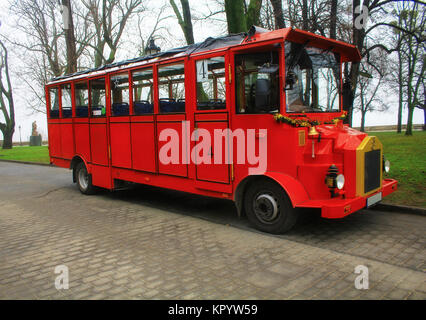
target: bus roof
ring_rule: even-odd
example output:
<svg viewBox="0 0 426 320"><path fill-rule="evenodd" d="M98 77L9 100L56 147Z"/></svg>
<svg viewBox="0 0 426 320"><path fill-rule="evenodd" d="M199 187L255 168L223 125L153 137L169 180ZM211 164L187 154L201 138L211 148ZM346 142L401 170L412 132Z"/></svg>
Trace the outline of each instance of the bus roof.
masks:
<svg viewBox="0 0 426 320"><path fill-rule="evenodd" d="M349 61L361 61L361 56L356 46L314 34L314 33L292 28L287 28L271 31L253 26L248 33L241 33L215 38L210 37L202 42L182 47L172 49L152 55L139 57L109 64L103 65L99 67L81 71L71 74L55 77L50 80L47 85L64 81L82 78L90 74L94 76L98 74L106 73L108 71L114 71L130 65L134 66L141 65L167 58L188 56L194 53L199 53L213 50L226 48L255 42L259 42L277 39L281 39L303 43L307 42L312 46L334 50L340 53L344 62Z"/></svg>

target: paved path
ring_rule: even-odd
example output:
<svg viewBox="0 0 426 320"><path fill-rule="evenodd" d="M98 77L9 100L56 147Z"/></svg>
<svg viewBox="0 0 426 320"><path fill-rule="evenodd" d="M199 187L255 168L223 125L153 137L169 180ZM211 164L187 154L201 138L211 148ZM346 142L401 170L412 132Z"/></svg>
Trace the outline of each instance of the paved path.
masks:
<svg viewBox="0 0 426 320"><path fill-rule="evenodd" d="M364 210L343 220L326 220L315 217L305 219L289 234L278 236L259 233L248 226L246 219L237 219L232 202L146 187L113 193L103 192L95 196L82 196L72 183L70 172L65 169L0 162L0 299L115 299L119 298L142 299L394 299L426 299L425 231L426 221L424 216ZM354 287L355 274L354 270L357 265L366 265L369 270L369 290L359 290ZM55 268L59 265L67 265L69 272L69 290L55 289Z"/></svg>

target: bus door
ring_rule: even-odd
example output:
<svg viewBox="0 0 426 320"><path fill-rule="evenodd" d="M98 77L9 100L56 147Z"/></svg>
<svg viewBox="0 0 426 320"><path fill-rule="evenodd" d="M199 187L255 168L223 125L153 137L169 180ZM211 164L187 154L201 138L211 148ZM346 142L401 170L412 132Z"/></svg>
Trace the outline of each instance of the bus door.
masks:
<svg viewBox="0 0 426 320"><path fill-rule="evenodd" d="M89 110L90 114L90 141L92 170L92 176L93 184L105 188L110 188L111 184L109 162L109 155L110 151L108 145L107 110L107 94L105 78L98 78L89 81L90 95L90 106Z"/></svg>
<svg viewBox="0 0 426 320"><path fill-rule="evenodd" d="M75 114L74 123L75 147L75 153L83 157L86 161L91 162L90 142L89 125L89 97L88 80L82 80L74 83Z"/></svg>
<svg viewBox="0 0 426 320"><path fill-rule="evenodd" d="M186 140L185 131L182 127L186 120L186 106L185 69L185 65L184 60L174 63L158 65L158 105L159 109L156 118L156 130L158 145L158 173L184 177L188 177L188 161L186 158L186 153L181 151L185 138Z"/></svg>
<svg viewBox="0 0 426 320"><path fill-rule="evenodd" d="M154 74L152 66L135 70L131 73L132 85L132 94L133 106L131 120L131 140L132 168L135 170L156 173L156 157L155 134L154 108L155 94Z"/></svg>
<svg viewBox="0 0 426 320"><path fill-rule="evenodd" d="M223 190L224 185L230 185L231 181L231 166L229 160L229 108L227 105L227 83L228 75L224 56L214 56L207 58L202 58L195 61L195 81L196 103L194 116L195 136L197 140L192 151L192 161L195 161L196 167L196 186L201 188Z"/></svg>

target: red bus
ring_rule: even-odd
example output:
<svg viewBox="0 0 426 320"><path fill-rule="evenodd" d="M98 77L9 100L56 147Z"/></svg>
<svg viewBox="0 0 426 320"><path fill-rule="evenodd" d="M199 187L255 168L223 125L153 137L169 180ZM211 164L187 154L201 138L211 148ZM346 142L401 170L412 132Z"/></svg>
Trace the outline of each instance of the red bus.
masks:
<svg viewBox="0 0 426 320"><path fill-rule="evenodd" d="M234 200L239 215L244 213L256 228L269 233L283 233L294 225L300 208L319 209L323 218L340 218L376 203L397 189L397 181L382 177L389 169L389 162L384 158L382 145L377 138L358 131L342 123L345 115L342 85L342 63L360 61L360 54L355 46L292 28L268 31L254 27L248 33L208 39L204 42L52 79L46 86L46 93L50 159L52 164L72 170L73 179L83 194L93 194L99 188L114 190L128 182L157 186L207 196Z"/></svg>

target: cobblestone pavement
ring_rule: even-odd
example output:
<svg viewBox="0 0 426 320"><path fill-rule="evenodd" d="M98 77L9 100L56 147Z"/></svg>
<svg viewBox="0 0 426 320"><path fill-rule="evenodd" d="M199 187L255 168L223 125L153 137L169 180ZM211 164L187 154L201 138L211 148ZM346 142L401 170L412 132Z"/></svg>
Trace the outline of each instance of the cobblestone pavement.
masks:
<svg viewBox="0 0 426 320"><path fill-rule="evenodd" d="M286 299L426 299L425 231L426 221L424 216L364 210L343 220L306 219L287 235L274 236L257 232L248 226L246 219L237 219L232 202L145 187L113 193L103 192L95 196L82 196L71 182L70 172L62 169L0 162L0 299ZM359 290L354 288L355 272L357 264L369 267L369 290ZM58 264L69 267L69 290L55 289L55 268Z"/></svg>

